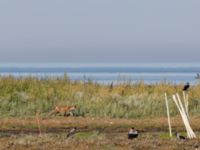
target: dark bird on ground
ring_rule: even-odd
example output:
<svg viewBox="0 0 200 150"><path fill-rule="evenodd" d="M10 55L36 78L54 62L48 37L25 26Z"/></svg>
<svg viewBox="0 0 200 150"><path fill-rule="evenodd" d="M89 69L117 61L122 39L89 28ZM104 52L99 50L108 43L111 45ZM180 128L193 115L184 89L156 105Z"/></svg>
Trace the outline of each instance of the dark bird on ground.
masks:
<svg viewBox="0 0 200 150"><path fill-rule="evenodd" d="M190 83L188 81L184 86L183 91L188 91L188 90L190 87Z"/></svg>
<svg viewBox="0 0 200 150"><path fill-rule="evenodd" d="M71 129L70 129L67 135L67 139L68 138L76 133L77 128L75 127Z"/></svg>
<svg viewBox="0 0 200 150"><path fill-rule="evenodd" d="M139 134L138 131L133 128L131 128L128 133L128 139L132 139L137 138Z"/></svg>
<svg viewBox="0 0 200 150"><path fill-rule="evenodd" d="M198 141L194 146L195 150L198 150L199 148L199 146Z"/></svg>
<svg viewBox="0 0 200 150"><path fill-rule="evenodd" d="M198 150L199 146L197 145L195 145L195 150Z"/></svg>
<svg viewBox="0 0 200 150"><path fill-rule="evenodd" d="M181 135L179 134L181 133L175 132L175 134L177 138L178 139L182 140L186 140L186 137L185 137Z"/></svg>

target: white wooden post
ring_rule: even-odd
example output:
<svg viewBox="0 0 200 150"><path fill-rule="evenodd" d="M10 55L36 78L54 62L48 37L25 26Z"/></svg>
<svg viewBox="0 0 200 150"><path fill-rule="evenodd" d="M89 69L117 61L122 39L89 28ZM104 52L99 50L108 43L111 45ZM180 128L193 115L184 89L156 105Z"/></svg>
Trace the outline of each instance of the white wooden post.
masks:
<svg viewBox="0 0 200 150"><path fill-rule="evenodd" d="M182 102L178 94L174 95L172 95L173 100L175 103L180 113L184 124L187 132L188 138L196 138L196 136L191 127L189 123L188 117L187 116L186 111L183 106Z"/></svg>
<svg viewBox="0 0 200 150"><path fill-rule="evenodd" d="M189 124L188 119L183 106L179 96L180 95L176 94L179 106L180 106L181 114L183 120L188 134L189 139L190 138L192 138L192 135Z"/></svg>
<svg viewBox="0 0 200 150"><path fill-rule="evenodd" d="M188 94L183 91L183 96L184 104L186 112L188 118L189 120L189 116L188 105L189 105L188 100Z"/></svg>
<svg viewBox="0 0 200 150"><path fill-rule="evenodd" d="M167 94L165 92L165 100L167 111L168 120L169 132L170 137L172 137L172 132L171 127L170 116L168 103Z"/></svg>
<svg viewBox="0 0 200 150"><path fill-rule="evenodd" d="M182 103L178 94L176 94L181 107L183 113L184 119L185 117L186 124L188 128L189 133L191 136L191 138L196 138L196 136L191 127L189 123L188 117L186 113L186 110L184 110Z"/></svg>
<svg viewBox="0 0 200 150"><path fill-rule="evenodd" d="M186 109L188 116L188 120L189 118L189 104L188 97L188 93L186 93L186 101L187 111Z"/></svg>
<svg viewBox="0 0 200 150"><path fill-rule="evenodd" d="M172 96L174 102L175 102L176 105L180 113L184 124L187 132L187 134L189 138L191 137L188 131L188 129L185 124L185 118L184 120L183 115L180 107L177 100L175 95Z"/></svg>

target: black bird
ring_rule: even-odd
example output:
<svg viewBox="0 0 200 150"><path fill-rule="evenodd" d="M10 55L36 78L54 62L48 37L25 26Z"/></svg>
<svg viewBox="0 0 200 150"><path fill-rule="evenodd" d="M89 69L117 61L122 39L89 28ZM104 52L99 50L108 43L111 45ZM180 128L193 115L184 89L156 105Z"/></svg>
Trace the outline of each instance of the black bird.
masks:
<svg viewBox="0 0 200 150"><path fill-rule="evenodd" d="M195 145L195 150L198 150L199 146L197 145Z"/></svg>
<svg viewBox="0 0 200 150"><path fill-rule="evenodd" d="M128 133L128 139L132 139L137 138L139 134L138 131L133 128L131 128Z"/></svg>
<svg viewBox="0 0 200 150"><path fill-rule="evenodd" d="M177 132L175 132L175 134L177 138L178 139L182 140L186 140L186 137L185 137L181 135Z"/></svg>
<svg viewBox="0 0 200 150"><path fill-rule="evenodd" d="M190 83L188 81L184 86L183 91L188 91L188 90L190 87Z"/></svg>
<svg viewBox="0 0 200 150"><path fill-rule="evenodd" d="M199 148L199 144L197 143L194 145L195 149L196 150L200 149Z"/></svg>
<svg viewBox="0 0 200 150"><path fill-rule="evenodd" d="M73 135L75 134L77 128L75 127L73 128L68 132L67 137L68 138Z"/></svg>

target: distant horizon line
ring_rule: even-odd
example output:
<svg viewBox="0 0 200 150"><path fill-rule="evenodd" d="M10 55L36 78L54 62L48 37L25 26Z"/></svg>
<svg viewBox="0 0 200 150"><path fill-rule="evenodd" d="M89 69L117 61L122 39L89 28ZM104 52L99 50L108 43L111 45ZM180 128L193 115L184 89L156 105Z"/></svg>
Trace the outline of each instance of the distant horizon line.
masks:
<svg viewBox="0 0 200 150"><path fill-rule="evenodd" d="M126 64L135 63L171 63L169 64L174 63L200 63L200 61L103 61L105 62L99 61L0 61L0 63L6 64L7 62L7 64L11 63L9 64L13 63L17 63L21 64L22 63L34 63L36 64L41 63L45 63L43 64L48 63L60 64L63 63L96 63L100 64L111 63L109 64L116 63L122 63Z"/></svg>
<svg viewBox="0 0 200 150"><path fill-rule="evenodd" d="M41 68L45 67L50 68L57 67L61 68L70 67L198 67L199 69L200 65L200 62L0 62L0 68L27 68L25 67L32 68L37 67Z"/></svg>

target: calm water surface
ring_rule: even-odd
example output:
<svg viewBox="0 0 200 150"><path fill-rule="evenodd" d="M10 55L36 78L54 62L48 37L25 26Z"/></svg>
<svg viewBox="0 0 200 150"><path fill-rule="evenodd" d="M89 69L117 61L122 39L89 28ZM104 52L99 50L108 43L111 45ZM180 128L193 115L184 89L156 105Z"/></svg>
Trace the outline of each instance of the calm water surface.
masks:
<svg viewBox="0 0 200 150"><path fill-rule="evenodd" d="M159 82L163 81L175 83L181 83L190 82L193 84L199 82L195 77L197 76L197 73L200 73L200 63L0 63L0 75L3 76L12 75L16 77L29 76L29 75L39 77L39 78L48 76L49 77L59 77L64 75L64 73L68 73L67 74L71 80L87 80L89 79L99 83L108 83L115 82L113 83L130 82L137 82L142 80L146 83L150 84Z"/></svg>

